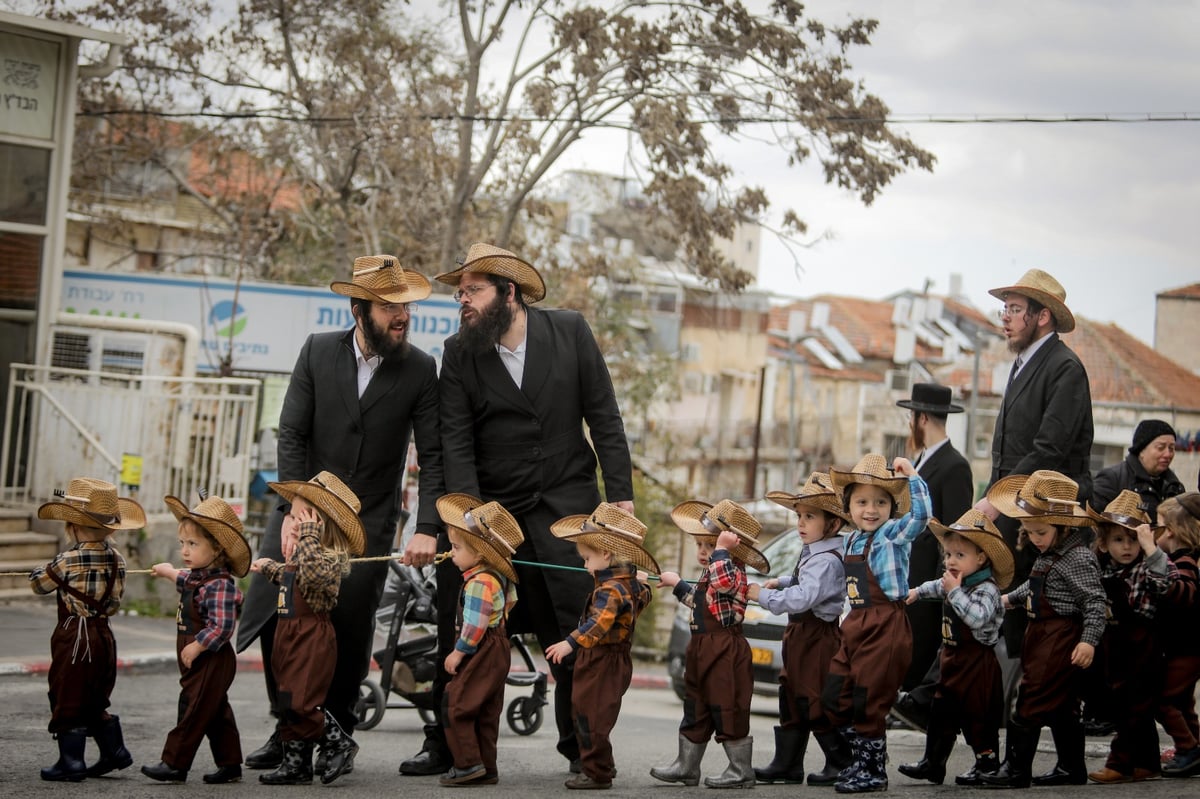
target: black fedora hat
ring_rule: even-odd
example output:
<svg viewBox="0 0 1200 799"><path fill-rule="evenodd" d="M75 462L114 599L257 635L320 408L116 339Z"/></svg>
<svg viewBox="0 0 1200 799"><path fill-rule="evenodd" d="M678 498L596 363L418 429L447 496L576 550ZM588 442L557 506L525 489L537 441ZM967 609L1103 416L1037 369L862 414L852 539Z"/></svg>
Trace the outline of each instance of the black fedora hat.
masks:
<svg viewBox="0 0 1200 799"><path fill-rule="evenodd" d="M911 399L897 401L897 405L914 411L938 414L946 414L963 412L963 408L950 402L952 398L952 391L949 387L931 383L915 383L912 388L912 394Z"/></svg>

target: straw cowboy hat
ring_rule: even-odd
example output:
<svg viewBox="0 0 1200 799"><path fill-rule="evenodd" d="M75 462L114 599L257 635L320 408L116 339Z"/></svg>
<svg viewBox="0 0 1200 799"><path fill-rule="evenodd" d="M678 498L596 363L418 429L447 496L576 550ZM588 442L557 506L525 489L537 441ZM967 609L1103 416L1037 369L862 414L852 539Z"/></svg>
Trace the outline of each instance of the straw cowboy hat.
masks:
<svg viewBox="0 0 1200 799"><path fill-rule="evenodd" d="M356 494L331 472L323 471L309 481L268 482L268 486L287 501L292 501L298 496L304 499L321 511L333 521L347 538L350 553L355 556L363 554L365 543L365 532L358 514L362 505Z"/></svg>
<svg viewBox="0 0 1200 799"><path fill-rule="evenodd" d="M140 529L146 525L146 516L143 508L132 498L119 497L115 485L104 481L90 478L76 478L71 480L66 490L56 489L53 494L61 499L49 501L38 508L37 515L39 519L63 521L84 527L105 529L111 531Z"/></svg>
<svg viewBox="0 0 1200 799"><path fill-rule="evenodd" d="M1010 475L997 481L987 492L987 499L999 512L1009 517L1018 519L1027 518L1048 524L1070 526L1090 526L1093 522L1077 500L1078 484L1061 473L1049 470L1038 470L1030 475Z"/></svg>
<svg viewBox="0 0 1200 799"><path fill-rule="evenodd" d="M465 273L490 274L501 276L515 282L520 289L526 303L535 303L544 298L546 293L545 282L533 266L510 251L489 244L476 242L470 246L458 269L434 276L437 281L450 285L457 286Z"/></svg>
<svg viewBox="0 0 1200 799"><path fill-rule="evenodd" d="M1070 333L1075 327L1074 316L1065 304L1066 294L1065 290L1059 282L1045 271L1038 269L1029 269L1015 285L991 289L988 293L1004 302L1008 293L1015 293L1032 299L1050 310L1057 323L1058 333Z"/></svg>
<svg viewBox="0 0 1200 799"><path fill-rule="evenodd" d="M912 386L911 399L897 401L895 405L917 412L922 412L943 415L963 412L963 407L951 403L952 391L949 387L931 383L917 383Z"/></svg>
<svg viewBox="0 0 1200 799"><path fill-rule="evenodd" d="M472 547L487 564L513 583L517 583L517 577L511 561L517 547L525 539L517 520L496 501L483 502L474 496L463 493L445 494L437 500L436 505L440 517L448 525L466 534Z"/></svg>
<svg viewBox="0 0 1200 799"><path fill-rule="evenodd" d="M1135 530L1143 524L1153 525L1140 494L1124 488L1100 513L1089 506L1086 511L1090 518L1101 524L1114 524L1130 530Z"/></svg>
<svg viewBox="0 0 1200 799"><path fill-rule="evenodd" d="M551 525L551 533L559 538L583 544L597 550L611 553L619 559L631 562L649 572L658 574L662 571L656 560L642 545L648 528L640 520L613 504L603 502L590 514L571 515L560 519Z"/></svg>
<svg viewBox="0 0 1200 799"><path fill-rule="evenodd" d="M404 269L394 255L374 255L355 258L351 282L335 281L329 285L333 292L347 296L375 302L404 304L421 301L429 297L432 291L431 283L422 275L414 271Z"/></svg>
<svg viewBox="0 0 1200 799"><path fill-rule="evenodd" d="M239 577L244 577L248 572L251 559L251 551L243 532L243 524L235 512L224 499L213 496L208 496L206 490L199 493L202 499L195 507L189 510L181 500L173 496L164 496L164 502L178 521L189 519L196 523L215 539L229 561L231 573Z"/></svg>
<svg viewBox="0 0 1200 799"><path fill-rule="evenodd" d="M762 573L769 571L769 561L755 546L761 531L761 524L745 507L725 498L715 505L697 500L690 500L678 504L671 510L671 518L679 528L690 535L714 539L724 531L729 530L737 534L740 542L730 551L730 555Z"/></svg>
<svg viewBox="0 0 1200 799"><path fill-rule="evenodd" d="M851 522L849 515L845 510L844 503L840 493L833 485L827 473L812 472L798 494L781 491L771 491L766 494L766 499L798 513L800 507L814 508L836 516L847 522Z"/></svg>
<svg viewBox="0 0 1200 799"><path fill-rule="evenodd" d="M952 532L970 541L988 556L994 580L1002 590L1010 585L1014 576L1014 559L1011 551L992 521L982 512L972 508L968 510L955 522L948 526L931 518L928 527L944 548L946 534Z"/></svg>
<svg viewBox="0 0 1200 799"><path fill-rule="evenodd" d="M856 483L880 486L896 500L892 518L898 518L908 513L911 506L908 478L902 475L895 476L882 455L871 453L864 456L853 469L846 471L830 468L830 477L833 484L845 498L849 485Z"/></svg>

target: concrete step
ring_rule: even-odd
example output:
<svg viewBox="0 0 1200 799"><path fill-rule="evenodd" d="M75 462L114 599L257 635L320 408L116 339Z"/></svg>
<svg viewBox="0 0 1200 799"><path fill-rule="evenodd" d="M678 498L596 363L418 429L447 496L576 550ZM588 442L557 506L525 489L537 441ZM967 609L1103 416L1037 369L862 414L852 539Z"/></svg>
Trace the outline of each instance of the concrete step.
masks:
<svg viewBox="0 0 1200 799"><path fill-rule="evenodd" d="M28 531L31 527L31 522L34 515L28 510L21 510L10 508L0 508L0 533L19 532Z"/></svg>
<svg viewBox="0 0 1200 799"><path fill-rule="evenodd" d="M51 560L58 551L58 536L51 534L34 532L27 529L22 531L12 532L0 532L0 561L11 561L44 558L43 562Z"/></svg>
<svg viewBox="0 0 1200 799"><path fill-rule="evenodd" d="M0 588L0 603L5 603L18 602L23 603L29 601L39 601L41 598L30 590L26 581L24 588Z"/></svg>
<svg viewBox="0 0 1200 799"><path fill-rule="evenodd" d="M36 596L29 587L28 574L32 569L43 566L53 558L55 553L51 553L46 559L20 560L0 560L0 573L13 573L13 576L0 576L0 596L4 596L9 591L19 592L22 598L35 598ZM18 596L6 597L12 600Z"/></svg>

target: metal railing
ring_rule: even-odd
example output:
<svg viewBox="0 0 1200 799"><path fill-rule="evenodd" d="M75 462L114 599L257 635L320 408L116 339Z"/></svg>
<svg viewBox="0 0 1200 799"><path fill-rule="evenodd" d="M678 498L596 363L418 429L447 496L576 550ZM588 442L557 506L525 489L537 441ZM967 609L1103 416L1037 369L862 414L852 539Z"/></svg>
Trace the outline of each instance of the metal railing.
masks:
<svg viewBox="0 0 1200 799"><path fill-rule="evenodd" d="M133 494L149 514L168 512L162 499L165 494L180 497L189 506L196 502L195 489L202 487L223 498L244 516L258 404L259 381L236 378L193 378L116 373L12 363L0 460L0 505L25 507L49 500L55 488L65 488L71 478L85 476L106 480Z"/></svg>

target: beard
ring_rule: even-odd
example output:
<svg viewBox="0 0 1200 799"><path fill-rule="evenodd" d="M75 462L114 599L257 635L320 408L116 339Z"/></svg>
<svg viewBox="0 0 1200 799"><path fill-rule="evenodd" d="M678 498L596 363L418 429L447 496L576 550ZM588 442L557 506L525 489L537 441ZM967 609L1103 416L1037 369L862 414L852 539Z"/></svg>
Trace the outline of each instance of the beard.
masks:
<svg viewBox="0 0 1200 799"><path fill-rule="evenodd" d="M1037 329L1036 324L1029 324L1033 320L1027 319L1025 326L1020 332L1014 332L1013 336L1007 340L1006 345L1009 352L1013 354L1018 354L1028 347L1034 341L1037 334Z"/></svg>
<svg viewBox="0 0 1200 799"><path fill-rule="evenodd" d="M919 452L925 448L925 437L924 430L918 427L915 416L910 419L910 430L908 440L908 447L910 452Z"/></svg>
<svg viewBox="0 0 1200 799"><path fill-rule="evenodd" d="M369 312L364 316L360 316L361 327L367 347L372 353L384 359L395 356L403 357L407 355L410 346L408 338L408 327L406 322L401 338L395 341L389 334L388 326L378 326Z"/></svg>
<svg viewBox="0 0 1200 799"><path fill-rule="evenodd" d="M483 354L494 348L513 323L515 314L502 295L497 294L487 306L477 309L469 322L465 315L466 305L460 312L459 342L466 351L476 354Z"/></svg>

